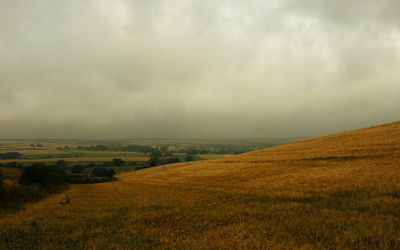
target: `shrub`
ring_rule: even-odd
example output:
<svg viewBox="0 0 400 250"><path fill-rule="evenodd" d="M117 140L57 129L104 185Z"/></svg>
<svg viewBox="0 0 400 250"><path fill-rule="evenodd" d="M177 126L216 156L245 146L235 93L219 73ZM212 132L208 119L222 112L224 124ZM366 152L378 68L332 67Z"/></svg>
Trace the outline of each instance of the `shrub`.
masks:
<svg viewBox="0 0 400 250"><path fill-rule="evenodd" d="M18 167L18 163L14 161L12 162L10 162L6 164L7 167L16 168Z"/></svg>
<svg viewBox="0 0 400 250"><path fill-rule="evenodd" d="M67 176L63 170L60 170L54 167L38 163L40 164L34 164L23 169L20 178L20 183L27 185L34 184L38 184L44 186L48 186L61 185L67 183Z"/></svg>
<svg viewBox="0 0 400 250"><path fill-rule="evenodd" d="M4 192L4 188L3 177L2 171L0 168L0 197L2 197Z"/></svg>
<svg viewBox="0 0 400 250"><path fill-rule="evenodd" d="M179 163L180 162L179 158L173 157L175 158L168 158L163 161L164 164Z"/></svg>
<svg viewBox="0 0 400 250"><path fill-rule="evenodd" d="M57 160L55 164L56 168L64 170L68 167L68 163L64 160Z"/></svg>
<svg viewBox="0 0 400 250"><path fill-rule="evenodd" d="M123 166L125 163L122 159L118 158L114 158L112 161L112 165L115 166Z"/></svg>
<svg viewBox="0 0 400 250"><path fill-rule="evenodd" d="M160 164L159 159L154 157L153 157L148 161L148 165L151 166L156 166Z"/></svg>
<svg viewBox="0 0 400 250"><path fill-rule="evenodd" d="M92 168L96 167L96 164L95 163L91 163L86 167L90 168Z"/></svg>
<svg viewBox="0 0 400 250"><path fill-rule="evenodd" d="M113 169L101 168L94 168L93 171L92 170L94 176L103 177L113 177L116 173Z"/></svg>
<svg viewBox="0 0 400 250"><path fill-rule="evenodd" d="M195 159L191 156L187 156L185 159L186 162L192 161Z"/></svg>
<svg viewBox="0 0 400 250"><path fill-rule="evenodd" d="M81 173L84 169L84 167L80 165L77 165L71 168L71 173L77 174Z"/></svg>
<svg viewBox="0 0 400 250"><path fill-rule="evenodd" d="M156 150L156 151L151 152L149 155L151 158L157 158L157 159L161 157L162 155L162 153L161 152Z"/></svg>

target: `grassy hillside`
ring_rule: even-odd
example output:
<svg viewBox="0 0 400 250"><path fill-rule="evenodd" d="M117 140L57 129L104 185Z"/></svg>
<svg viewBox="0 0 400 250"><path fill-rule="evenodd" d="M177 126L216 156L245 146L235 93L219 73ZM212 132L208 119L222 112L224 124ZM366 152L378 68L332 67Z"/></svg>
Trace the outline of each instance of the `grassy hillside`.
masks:
<svg viewBox="0 0 400 250"><path fill-rule="evenodd" d="M137 173L130 174L128 178L175 182L186 182L200 184L216 184L266 189L270 190L315 191L328 191L342 189L361 189L379 191L391 191L400 189L400 122L353 131L292 143L254 152L223 158L216 160L197 163L185 163L172 166L168 166L151 169Z"/></svg>
<svg viewBox="0 0 400 250"><path fill-rule="evenodd" d="M240 155L231 156L215 160L169 165L122 174L118 182L89 185L73 185L66 193L53 196L38 203L27 205L23 211L0 217L0 248L23 249L78 249L82 248L93 249L223 249L232 248L245 249L330 248L371 249L399 249L400 243L400 122L307 140ZM70 203L64 204L67 195Z"/></svg>

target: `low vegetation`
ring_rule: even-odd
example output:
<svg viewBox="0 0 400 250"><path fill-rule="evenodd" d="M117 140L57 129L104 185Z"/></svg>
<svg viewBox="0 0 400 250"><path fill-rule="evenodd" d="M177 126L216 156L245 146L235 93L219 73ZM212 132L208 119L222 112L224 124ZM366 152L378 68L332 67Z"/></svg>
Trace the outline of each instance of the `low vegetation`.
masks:
<svg viewBox="0 0 400 250"><path fill-rule="evenodd" d="M94 176L103 177L113 177L116 173L113 169L103 168L94 168L93 170L93 174Z"/></svg>
<svg viewBox="0 0 400 250"><path fill-rule="evenodd" d="M72 167L71 167L70 171L72 171L70 172L74 174L78 174L82 173L82 170L83 172L85 168L79 164L77 165L76 165Z"/></svg>
<svg viewBox="0 0 400 250"><path fill-rule="evenodd" d="M66 190L68 177L64 172L53 167L42 164L33 164L33 165L14 172L14 181L7 185L5 183L5 177L1 171L5 169L0 169L0 210L16 210L26 203L40 200L51 194L57 193Z"/></svg>
<svg viewBox="0 0 400 250"><path fill-rule="evenodd" d="M34 184L41 185L46 187L51 186L61 185L67 183L68 178L64 171L52 166L50 166L43 164L34 164L25 168L24 168L20 177L20 183L24 185L30 185Z"/></svg>
<svg viewBox="0 0 400 250"><path fill-rule="evenodd" d="M3 174L1 168L0 171L0 197L3 197L4 195L4 187Z"/></svg>

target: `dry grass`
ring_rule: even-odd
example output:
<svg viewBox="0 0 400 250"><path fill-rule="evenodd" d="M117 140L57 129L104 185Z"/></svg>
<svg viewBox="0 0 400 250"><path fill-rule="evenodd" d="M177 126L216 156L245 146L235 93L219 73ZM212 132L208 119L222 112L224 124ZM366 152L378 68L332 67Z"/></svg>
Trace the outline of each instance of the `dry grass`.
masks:
<svg viewBox="0 0 400 250"><path fill-rule="evenodd" d="M2 167L0 167L1 172L2 170L4 184L7 186L17 186L19 182L19 178L21 173L21 170L16 168Z"/></svg>
<svg viewBox="0 0 400 250"><path fill-rule="evenodd" d="M89 185L73 185L66 193L53 196L38 203L27 205L24 210L0 218L0 248L21 249L39 248L44 249L259 249L327 248L334 249L400 249L400 122L391 124L293 143L255 152L209 161L176 164L122 174L118 182ZM70 201L68 205L61 204L67 195Z"/></svg>
<svg viewBox="0 0 400 250"><path fill-rule="evenodd" d="M226 157L229 156L231 156L231 154L198 154L200 155L196 155L198 156L202 158L202 159L209 160L213 160Z"/></svg>
<svg viewBox="0 0 400 250"><path fill-rule="evenodd" d="M130 174L129 178L173 182L197 183L205 185L219 183L225 186L236 186L273 190L330 191L349 189L366 189L384 192L396 191L400 190L400 176L399 172L400 160L400 122L359 130L292 143L254 152L232 156L211 161L185 163L151 169Z"/></svg>

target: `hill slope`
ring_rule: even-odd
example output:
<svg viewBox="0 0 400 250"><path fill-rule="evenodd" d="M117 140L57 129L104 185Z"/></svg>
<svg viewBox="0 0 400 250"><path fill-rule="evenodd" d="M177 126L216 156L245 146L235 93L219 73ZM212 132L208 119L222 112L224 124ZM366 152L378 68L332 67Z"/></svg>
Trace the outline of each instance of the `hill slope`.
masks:
<svg viewBox="0 0 400 250"><path fill-rule="evenodd" d="M400 249L400 122L385 125L302 141L258 151L211 161L186 163L164 166L123 174L117 182L88 185L74 185L64 194L54 196L40 202L26 206L25 210L0 217L0 248L21 249L188 249L291 249L295 248L368 249ZM70 203L65 205L66 195Z"/></svg>
<svg viewBox="0 0 400 250"><path fill-rule="evenodd" d="M355 189L359 188L385 191L396 190L400 189L400 122L384 125L301 141L249 153L228 157L213 161L186 163L155 168L128 174L124 179L167 181L172 182L187 182L201 184L212 184L238 186L248 186L261 188L303 190L320 190Z"/></svg>

